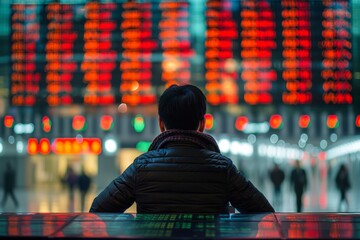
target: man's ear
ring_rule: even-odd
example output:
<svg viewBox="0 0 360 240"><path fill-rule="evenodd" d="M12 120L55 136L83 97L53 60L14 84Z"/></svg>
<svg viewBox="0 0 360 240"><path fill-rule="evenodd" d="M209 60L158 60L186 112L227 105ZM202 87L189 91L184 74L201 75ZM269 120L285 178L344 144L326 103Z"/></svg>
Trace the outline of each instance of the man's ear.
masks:
<svg viewBox="0 0 360 240"><path fill-rule="evenodd" d="M161 132L162 132L166 131L165 122L164 124L163 120L161 120L160 116L158 119L158 124Z"/></svg>
<svg viewBox="0 0 360 240"><path fill-rule="evenodd" d="M200 132L204 132L205 128L205 124L206 120L204 117L200 122L198 130Z"/></svg>

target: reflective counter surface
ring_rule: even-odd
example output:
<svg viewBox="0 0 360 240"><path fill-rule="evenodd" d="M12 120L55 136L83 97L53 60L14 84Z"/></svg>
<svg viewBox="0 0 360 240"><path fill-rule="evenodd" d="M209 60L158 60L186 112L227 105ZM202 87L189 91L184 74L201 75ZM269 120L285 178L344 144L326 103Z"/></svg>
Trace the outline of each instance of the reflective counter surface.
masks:
<svg viewBox="0 0 360 240"><path fill-rule="evenodd" d="M102 239L108 238L137 239L162 239L166 238L177 239L236 239L240 238L281 239L310 239L319 238L326 239L330 238L343 239L360 238L360 214L350 213L300 213L238 214L210 215L188 214L102 214L80 213L1 213L0 218L0 238L8 238L31 237L35 239L48 238L79 238Z"/></svg>

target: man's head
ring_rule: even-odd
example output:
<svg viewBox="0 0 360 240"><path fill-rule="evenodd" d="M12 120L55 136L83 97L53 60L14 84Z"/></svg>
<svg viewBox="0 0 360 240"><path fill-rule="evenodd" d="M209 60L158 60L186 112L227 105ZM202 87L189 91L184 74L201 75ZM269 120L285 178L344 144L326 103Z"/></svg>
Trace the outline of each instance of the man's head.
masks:
<svg viewBox="0 0 360 240"><path fill-rule="evenodd" d="M205 121L204 116L206 112L206 98L200 89L195 86L191 85L186 85L180 86L176 85L172 85L164 91L159 100L158 106L159 122L160 128L162 132L169 129L194 130L198 130L202 132L204 128Z"/></svg>

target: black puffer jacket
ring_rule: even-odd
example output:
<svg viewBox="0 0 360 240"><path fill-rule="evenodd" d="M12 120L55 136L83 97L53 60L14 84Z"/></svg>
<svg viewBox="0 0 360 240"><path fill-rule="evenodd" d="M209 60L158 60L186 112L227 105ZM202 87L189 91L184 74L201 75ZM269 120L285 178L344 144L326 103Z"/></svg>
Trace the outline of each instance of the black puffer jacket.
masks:
<svg viewBox="0 0 360 240"><path fill-rule="evenodd" d="M213 150L203 149L203 137L182 138L177 136L175 141L167 141L166 145L158 144L152 144L159 147L140 156L127 168L123 174L111 182L109 186L96 197L89 212L123 212L135 202L137 203L137 213L227 213L229 202L242 213L257 212L273 212L274 210L265 197L237 170L232 161L219 153L216 146ZM165 139L170 139L166 136L161 142Z"/></svg>

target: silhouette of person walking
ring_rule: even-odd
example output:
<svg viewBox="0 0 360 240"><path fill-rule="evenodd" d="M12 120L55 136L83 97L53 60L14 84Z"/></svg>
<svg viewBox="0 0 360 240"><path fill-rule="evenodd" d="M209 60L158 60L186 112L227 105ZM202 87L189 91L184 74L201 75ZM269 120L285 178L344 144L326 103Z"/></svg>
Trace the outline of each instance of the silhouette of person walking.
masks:
<svg viewBox="0 0 360 240"><path fill-rule="evenodd" d="M274 164L274 166L270 171L269 173L271 182L272 182L274 191L273 202L275 208L278 209L281 207L282 203L282 197L281 190L281 186L285 178L285 174L283 170L277 165L279 164Z"/></svg>
<svg viewBox="0 0 360 240"><path fill-rule="evenodd" d="M10 163L11 162L7 162L6 171L5 169L4 176L4 193L2 201L2 207L4 208L9 194L10 198L11 197L17 209L18 205L18 201L14 193L15 185L16 173L14 169L12 167Z"/></svg>
<svg viewBox="0 0 360 240"><path fill-rule="evenodd" d="M80 192L80 193L81 211L84 212L85 204L86 195L87 195L91 182L91 180L89 176L86 173L84 169L82 169L82 171L78 178L78 185Z"/></svg>
<svg viewBox="0 0 360 240"><path fill-rule="evenodd" d="M303 204L302 199L305 188L306 190L307 184L307 178L305 170L301 167L301 164L299 160L298 159L295 163L295 166L292 171L291 174L290 184L294 187L294 189L296 196L296 202L297 212L302 212Z"/></svg>
<svg viewBox="0 0 360 240"><path fill-rule="evenodd" d="M343 202L345 202L346 206L346 211L350 210L349 209L349 203L346 195L348 190L350 189L351 185L350 183L348 170L345 164L341 164L341 165L336 175L335 182L337 187L340 192L340 199L338 207L338 211L341 211L341 207Z"/></svg>
<svg viewBox="0 0 360 240"><path fill-rule="evenodd" d="M75 189L77 182L77 176L74 170L71 166L68 166L67 171L66 171L64 179L67 185L69 193L69 205L70 211L74 210L74 197Z"/></svg>

